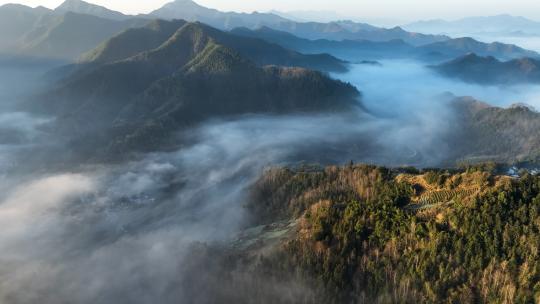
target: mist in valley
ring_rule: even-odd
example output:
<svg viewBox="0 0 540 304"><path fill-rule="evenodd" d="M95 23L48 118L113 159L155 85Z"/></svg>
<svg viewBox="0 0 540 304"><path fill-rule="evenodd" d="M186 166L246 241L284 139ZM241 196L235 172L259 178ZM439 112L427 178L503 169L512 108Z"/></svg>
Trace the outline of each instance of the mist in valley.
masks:
<svg viewBox="0 0 540 304"><path fill-rule="evenodd" d="M494 106L507 107L517 103L526 103L535 107L540 107L538 96L540 96L540 85L529 84L525 85L490 86L467 83L459 80L445 77L438 74L423 62L408 60L382 60L379 65L371 65L367 64L353 65L350 72L342 75L338 74L332 76L351 83L361 90L365 106L374 113L384 116L388 115L401 116L418 114L422 115L427 111L430 116L437 116L438 111L442 110L440 101L437 97L446 93L458 96L470 96Z"/></svg>
<svg viewBox="0 0 540 304"><path fill-rule="evenodd" d="M296 166L300 164L343 164L351 161L393 166L415 165L419 167L445 165L452 148L444 139L454 128L454 117L449 105L448 92L458 96L472 96L495 105L506 106L516 102L524 102L540 108L534 101L540 90L538 86L508 87L482 87L439 77L420 63L411 61L382 61L381 66L353 65L349 73L333 76L352 83L363 93L358 108L347 113L284 115L280 116L250 115L210 121L189 131L190 144L173 151L148 153L114 164L85 163L69 168L48 164L47 159L59 156L40 153L43 147L56 146L50 151L62 151L63 140L55 138L45 126L55 117L40 117L15 110L17 103L38 90L46 68L2 68L0 92L2 108L0 115L0 219L5 228L0 231L0 303L149 303L158 297L161 303L177 303L180 298L186 303L202 303L212 301L212 295L203 290L219 284L212 279L213 257L196 253L211 245L226 251L239 232L250 226L250 216L245 207L250 188L265 169L277 166ZM296 292L311 292L296 281ZM241 282L248 283L250 274L244 273ZM287 286L272 286L283 291Z"/></svg>

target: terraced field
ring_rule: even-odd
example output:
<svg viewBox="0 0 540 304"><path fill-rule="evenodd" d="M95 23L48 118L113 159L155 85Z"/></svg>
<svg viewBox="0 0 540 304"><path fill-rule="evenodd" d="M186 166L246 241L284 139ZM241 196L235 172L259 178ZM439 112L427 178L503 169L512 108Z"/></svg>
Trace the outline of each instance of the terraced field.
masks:
<svg viewBox="0 0 540 304"><path fill-rule="evenodd" d="M430 183L426 181L426 175L416 175L418 176L404 174L398 177L398 181L409 183L416 189L417 195L411 198L411 203L404 209L411 210L422 210L431 208L454 202L458 199L463 199L473 197L481 192L481 188L479 184L472 184L469 182L459 182L453 186L450 185L454 183L450 179L441 184ZM472 176L468 176L462 173L459 180L471 180Z"/></svg>
<svg viewBox="0 0 540 304"><path fill-rule="evenodd" d="M471 189L448 190L441 190L429 192L421 196L411 204L405 207L405 209L413 211L423 210L432 208L440 206L445 204L449 204L453 202L457 199L462 199L467 197L471 197L475 195L480 192L480 188L469 188Z"/></svg>
<svg viewBox="0 0 540 304"><path fill-rule="evenodd" d="M417 204L424 205L430 205L448 202L456 199L457 198L462 198L469 197L479 192L481 188L471 188L469 189L443 190L429 192L423 195L418 199Z"/></svg>

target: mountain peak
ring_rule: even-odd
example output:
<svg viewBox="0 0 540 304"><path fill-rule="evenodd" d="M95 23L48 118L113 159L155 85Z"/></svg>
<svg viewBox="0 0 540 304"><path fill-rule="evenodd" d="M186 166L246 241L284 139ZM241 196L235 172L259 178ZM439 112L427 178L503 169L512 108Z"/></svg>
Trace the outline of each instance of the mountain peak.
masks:
<svg viewBox="0 0 540 304"><path fill-rule="evenodd" d="M217 44L236 51L243 57L260 66L269 65L275 65L309 67L326 71L339 72L347 71L344 62L329 55L306 55L288 50L276 44L269 43L264 40L252 38L220 31L201 22L187 22L182 20L166 21L161 20L153 22L142 28L132 29L120 33L86 54L81 58L80 62L106 63L123 60L151 62L154 67L162 67L166 69L178 69L194 58L195 55L200 53L211 43ZM224 58L233 58L225 55L228 53L218 48L215 53L207 53L213 56L207 57L213 60L217 56L225 56Z"/></svg>
<svg viewBox="0 0 540 304"><path fill-rule="evenodd" d="M477 42L476 40L471 37L461 37L452 39L454 41L471 42Z"/></svg>
<svg viewBox="0 0 540 304"><path fill-rule="evenodd" d="M491 56L480 56L473 52L471 52L459 58L458 58L451 62L464 64L466 63L470 64L477 63L497 63L499 62L495 57Z"/></svg>
<svg viewBox="0 0 540 304"><path fill-rule="evenodd" d="M82 7L86 7L93 6L93 4L80 0L66 0L55 9L57 10L66 10L77 9Z"/></svg>
<svg viewBox="0 0 540 304"><path fill-rule="evenodd" d="M204 21L208 24L211 24L210 19L220 15L221 14L225 14L216 10L204 7L191 0L177 0L168 3L156 10L149 14L162 19L182 19L190 21Z"/></svg>
<svg viewBox="0 0 540 304"><path fill-rule="evenodd" d="M22 12L20 11L29 12L36 12L49 11L49 9L42 7L44 6L39 6L35 8L33 8L29 6L24 5L15 3L6 3L8 4L0 5L0 9L5 10L17 12Z"/></svg>
<svg viewBox="0 0 540 304"><path fill-rule="evenodd" d="M500 61L491 56L484 57L473 54L469 54L434 67L436 70L444 75L461 79L467 82L486 84L506 84L504 85L531 83L540 83L540 61L528 58L519 59L515 59L507 61Z"/></svg>
<svg viewBox="0 0 540 304"><path fill-rule="evenodd" d="M480 59L481 57L477 55L477 54L473 52L470 52L465 55L461 57L461 59L472 60Z"/></svg>
<svg viewBox="0 0 540 304"><path fill-rule="evenodd" d="M16 3L5 3L7 4L0 5L0 8L4 8L19 9L31 9L31 7L24 5Z"/></svg>
<svg viewBox="0 0 540 304"><path fill-rule="evenodd" d="M232 49L216 44L212 41L210 41L197 57L194 58L185 68L188 74L196 73L201 74L225 74L253 69L256 67L252 62L241 57L240 54Z"/></svg>
<svg viewBox="0 0 540 304"><path fill-rule="evenodd" d="M197 3L191 0L175 0L164 5L164 8L184 9L191 10L210 10L210 9L200 5Z"/></svg>
<svg viewBox="0 0 540 304"><path fill-rule="evenodd" d="M82 14L86 14L104 18L116 20L121 20L129 17L117 11L110 10L104 7L83 1L84 0L66 0L59 6L54 11L61 12L72 12Z"/></svg>
<svg viewBox="0 0 540 304"><path fill-rule="evenodd" d="M176 0L174 1L169 3L169 4L180 5L185 5L196 6L200 6L195 2L191 0Z"/></svg>
<svg viewBox="0 0 540 304"><path fill-rule="evenodd" d="M538 112L535 107L529 104L521 102L517 102L519 103L515 103L510 106L509 109L519 109L527 111L534 113L538 113Z"/></svg>

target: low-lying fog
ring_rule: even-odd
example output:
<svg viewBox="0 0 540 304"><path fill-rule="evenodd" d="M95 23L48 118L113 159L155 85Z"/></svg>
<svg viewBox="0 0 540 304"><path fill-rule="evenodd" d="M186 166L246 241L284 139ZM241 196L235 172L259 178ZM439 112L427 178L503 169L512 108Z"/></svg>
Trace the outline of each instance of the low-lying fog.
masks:
<svg viewBox="0 0 540 304"><path fill-rule="evenodd" d="M485 86L467 83L461 81L440 76L421 62L406 60L382 60L380 65L353 65L351 72L343 75L337 74L333 76L353 84L361 90L364 95L363 103L372 111L382 114L402 116L404 114L421 114L425 111L431 111L438 107L436 96L446 92L459 96L472 96L479 100L486 102L492 105L506 107L516 103L526 103L540 109L540 85L492 86ZM431 114L437 115L437 111Z"/></svg>
<svg viewBox="0 0 540 304"><path fill-rule="evenodd" d="M471 95L500 106L523 101L538 106L533 99L540 91L536 86L513 88L480 87L438 77L418 63L402 61L384 61L381 66L357 65L348 74L337 76L358 86L364 95L362 102L370 113L359 112L332 115L248 116L223 121L212 121L192 131L196 144L175 152L148 154L122 164L44 171L28 174L17 172L17 167L26 162L31 155L19 151L38 151L41 143L40 125L47 119L5 110L0 115L0 221L4 225L0 232L0 303L156 303L205 303L205 287L193 283L209 269L206 262L197 267L189 251L194 242L205 242L227 244L249 219L243 207L249 187L266 167L296 163L303 160L310 163L345 163L351 160L390 165L438 165L450 147L439 138L452 127L452 116L438 96L446 91L459 95ZM12 102L13 95L9 86L2 86L3 103Z"/></svg>

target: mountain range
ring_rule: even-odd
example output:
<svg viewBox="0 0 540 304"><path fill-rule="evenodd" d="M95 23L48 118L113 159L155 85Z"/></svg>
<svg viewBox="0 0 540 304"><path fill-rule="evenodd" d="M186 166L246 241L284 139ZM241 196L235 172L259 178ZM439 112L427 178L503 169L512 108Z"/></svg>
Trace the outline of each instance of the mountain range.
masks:
<svg viewBox="0 0 540 304"><path fill-rule="evenodd" d="M398 27L387 29L349 21L338 21L326 23L312 22L296 22L273 14L263 13L246 13L222 12L201 6L190 0L176 0L147 15L130 16L79 0L68 0L53 11L42 7L33 8L10 4L0 7L0 54L57 59L67 61L74 61L112 36L128 29L140 28L157 18L168 19L182 19L188 21L198 21L223 30L228 30L237 35L261 38L286 48L306 53L327 53L351 61L374 60L384 58L416 58L438 61L446 60L472 52L485 56L494 56L503 60L524 57L538 57L535 52L525 50L513 45L498 43L485 44L470 38L451 39L445 36L425 35L406 31Z"/></svg>
<svg viewBox="0 0 540 304"><path fill-rule="evenodd" d="M287 48L306 53L326 53L355 62L360 59L411 58L430 60L447 60L473 52L485 56L494 56L501 59L511 59L525 57L540 57L538 53L521 48L511 44L495 43L485 43L469 38L456 38L415 47L400 39L385 41L355 40L345 40L339 41L323 39L311 40L298 37L286 32L277 30L267 27L262 27L257 29L240 28L232 29L232 33L243 36L260 38Z"/></svg>
<svg viewBox="0 0 540 304"><path fill-rule="evenodd" d="M283 68L276 65L316 65L321 56L304 55L289 51L261 40L236 36L199 23L160 20L142 29L135 29L121 33L88 54L85 60L69 73L52 89L34 98L26 104L28 109L59 117L51 128L75 137L75 146L82 150L98 143L105 148L107 158L116 152L150 149L176 132L210 118L251 113L271 113L314 112L326 110L342 110L359 105L359 92L352 86L330 78L322 73L302 68ZM322 55L323 60L329 60L339 66L340 61Z"/></svg>
<svg viewBox="0 0 540 304"><path fill-rule="evenodd" d="M290 33L273 29L265 26L253 30L245 27L231 29L231 33L242 36L264 39L269 42L278 44L284 47L305 53L327 53L351 61L356 61L370 59L397 58L410 56L414 53L415 47L399 39L387 41L349 40L343 40L339 41L326 39L309 40L311 39L301 38Z"/></svg>
<svg viewBox="0 0 540 304"><path fill-rule="evenodd" d="M12 54L45 58L50 57L71 61L75 59L82 53L94 48L98 44L119 32L132 27L139 27L156 18L171 20L176 19L201 22L223 30L228 30L238 27L245 27L253 29L265 26L292 33L301 37L311 39L321 38L334 40L351 39L363 39L381 41L400 39L414 45L446 40L449 37L417 34L407 32L399 28L383 29L366 24L347 21L325 23L309 22L295 22L273 14L263 13L226 13L201 6L190 0L179 0L169 3L148 15L130 16L79 0L67 0L53 11L43 7L32 8L21 5L9 4L0 7L0 54ZM62 39L64 44L60 45Z"/></svg>
<svg viewBox="0 0 540 304"><path fill-rule="evenodd" d="M270 65L293 66L311 68L331 72L345 72L347 68L345 62L326 54L315 54L305 55L256 38L243 37L223 32L201 23L197 22L198 27L203 28L206 33L212 33L215 40L228 47L233 48L249 59L261 65ZM80 63L102 63L111 62L132 56L141 51L157 48L171 37L177 29L186 24L183 20L166 21L162 20L154 20L144 27L129 29L109 39L90 52L82 56Z"/></svg>
<svg viewBox="0 0 540 304"><path fill-rule="evenodd" d="M146 16L130 16L78 0L69 0L54 10L13 5L0 6L0 50L9 55L6 66L0 59L0 218L5 227L0 232L0 303L161 303L331 303L540 303L540 131L540 113L530 106L495 107L472 97L457 97L451 93L430 97L434 91L494 89L438 79L436 73L486 85L540 83L540 55L513 45L411 33L399 28L385 29L348 21L322 23L292 21L274 14L222 12L202 7L189 0L177 0ZM67 61L41 76L50 65L17 65L34 61L26 56ZM366 59L413 59L379 62ZM376 105L393 111L367 110ZM351 62L374 65L351 68ZM359 86L336 80L341 76ZM355 164L352 158L373 164ZM310 162L336 164L325 167ZM396 168L380 167L383 162ZM431 165L445 169L424 168Z"/></svg>
<svg viewBox="0 0 540 304"><path fill-rule="evenodd" d="M229 29L240 26L255 27L265 24L278 24L284 22L288 22L288 20L277 15L268 13L261 13L255 12L251 14L247 13L223 12L202 6L190 0L177 0L166 4L162 7L150 13L150 15L158 18L170 20L173 19L183 19L189 21L197 21L222 29Z"/></svg>
<svg viewBox="0 0 540 304"><path fill-rule="evenodd" d="M529 19L519 16L513 16L505 14L505 15L471 17L463 18L458 20L450 21L438 19L414 22L403 26L407 30L436 34L459 35L466 33L479 35L504 36L519 36L540 35L540 22Z"/></svg>
<svg viewBox="0 0 540 304"><path fill-rule="evenodd" d="M464 81L482 84L497 85L507 85L529 83L540 83L540 60L526 57L507 61L501 61L493 57L482 57L472 53L432 67L437 71L443 75L450 77L458 78Z"/></svg>
<svg viewBox="0 0 540 304"><path fill-rule="evenodd" d="M339 40L348 39L355 40L362 39L366 40L383 41L397 39L401 39L413 45L417 45L446 40L449 37L434 35L425 35L417 33L410 33L398 27L389 29L381 28L362 23L357 23L350 21L338 21L326 23L316 22L296 22L271 13L261 13L255 12L250 14L229 12L229 13L222 12L201 6L190 0L176 0L153 12L150 15L160 18L167 19L182 19L190 21L199 21L224 30L230 30L237 27L258 28L264 26L283 31L308 39L324 39Z"/></svg>
<svg viewBox="0 0 540 304"><path fill-rule="evenodd" d="M419 47L422 51L437 55L437 54L444 55L440 58L449 57L456 57L465 55L473 52L482 56L493 56L502 59L511 59L525 57L540 57L540 56L537 52L526 50L515 45L496 42L490 43L486 43L480 42L471 38L466 37L464 38L458 38L426 45Z"/></svg>
<svg viewBox="0 0 540 304"><path fill-rule="evenodd" d="M123 20L128 19L132 17L116 11L111 10L101 6L93 4L80 0L68 0L64 2L53 11L60 14L70 12L81 14L85 14L107 19L118 20Z"/></svg>
<svg viewBox="0 0 540 304"><path fill-rule="evenodd" d="M32 8L19 5L5 5L0 8L0 53L7 55L12 55L56 59L71 61L79 57L82 53L90 50L103 41L123 30L134 27L142 26L149 21L141 18L122 18L108 19L112 14L106 9L95 6L74 5L85 3L81 1L69 0L54 11L42 7Z"/></svg>
<svg viewBox="0 0 540 304"><path fill-rule="evenodd" d="M276 10L271 10L270 13L280 16L289 20L300 22L316 21L317 22L331 22L341 20L347 20L352 19L347 17L333 11L329 10L320 11L312 10L305 10L289 11L285 12Z"/></svg>
<svg viewBox="0 0 540 304"><path fill-rule="evenodd" d="M128 19L121 21L106 19L89 15L68 12L61 15L50 15L45 18L44 22L23 36L17 43L20 50L19 55L45 58L71 60L75 59L85 52L92 49L99 43L117 33L130 28L142 26L149 21L142 19Z"/></svg>
<svg viewBox="0 0 540 304"><path fill-rule="evenodd" d="M26 33L31 31L41 17L42 16L47 14L51 11L44 7L31 8L29 7L17 4L7 4L0 7L0 48L4 49L14 46L16 41Z"/></svg>
<svg viewBox="0 0 540 304"><path fill-rule="evenodd" d="M402 40L385 41L310 39L299 37L287 32L268 27L252 29L244 27L223 31L200 22L153 20L116 15L115 20L72 12L60 13L41 8L30 9L25 7L6 5L0 11L6 9L25 12L17 17L21 24L34 24L21 30L30 30L20 38L29 54L78 58L76 63L55 71L58 81L53 88L37 96L26 104L29 108L58 118L51 128L71 134L76 134L74 140L83 150L97 144L108 147L105 151L131 151L141 149L149 149L172 134L210 118L253 113L284 113L310 111L339 110L360 106L358 100L360 93L352 86L332 79L320 72L345 72L348 63L330 55L318 54L307 55L303 53L327 52L350 60L368 54L414 58L429 57L445 59L462 56L433 68L446 75L484 83L537 82L537 63L536 53L511 45L497 43L487 44L468 38L449 39L415 47ZM72 0L62 7L93 14L111 15L111 11ZM377 31L366 25L342 22L348 31ZM493 57L481 57L467 52L504 59L526 57L503 62ZM177 1L176 4L194 4L188 1ZM88 120L95 122L89 128Z"/></svg>
<svg viewBox="0 0 540 304"><path fill-rule="evenodd" d="M190 0L178 0L168 3L147 15L130 16L96 5L80 0L67 0L54 10L39 7L34 9L26 6L9 4L0 7L0 16L4 25L3 30L10 35L1 35L5 40L10 41L31 29L39 18L45 15L61 15L68 12L89 15L106 19L120 21L135 18L153 19L158 18L170 20L175 19L181 19L189 21L198 21L223 30L229 30L239 27L246 27L252 29L267 26L277 30L285 31L304 38L313 39L320 39L343 40L343 39L384 41L396 39L401 39L413 45L419 45L449 39L445 36L430 35L408 32L398 27L387 29L373 26L368 24L349 21L336 21L324 23L320 22L300 22L291 20L272 13L246 13L224 12L202 6Z"/></svg>

